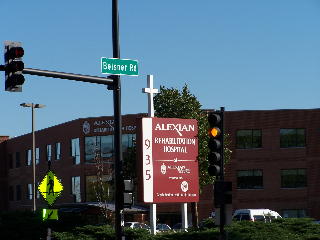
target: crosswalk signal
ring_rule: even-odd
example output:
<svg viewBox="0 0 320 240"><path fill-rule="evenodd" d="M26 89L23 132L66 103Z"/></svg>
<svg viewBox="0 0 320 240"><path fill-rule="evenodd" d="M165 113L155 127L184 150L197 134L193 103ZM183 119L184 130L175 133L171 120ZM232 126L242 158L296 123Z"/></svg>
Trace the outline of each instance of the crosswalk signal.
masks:
<svg viewBox="0 0 320 240"><path fill-rule="evenodd" d="M21 43L19 42L5 41L4 45L5 77L5 89L6 91L17 92L21 92L22 90L22 86L25 80L24 75L23 77L22 72L24 68L24 64L22 60L22 58L24 54L24 50L21 46Z"/></svg>
<svg viewBox="0 0 320 240"><path fill-rule="evenodd" d="M209 113L208 117L209 127L209 136L208 147L209 151L208 156L209 167L208 168L208 172L210 176L221 176L221 175L223 171L223 110L219 110L221 111L217 111Z"/></svg>

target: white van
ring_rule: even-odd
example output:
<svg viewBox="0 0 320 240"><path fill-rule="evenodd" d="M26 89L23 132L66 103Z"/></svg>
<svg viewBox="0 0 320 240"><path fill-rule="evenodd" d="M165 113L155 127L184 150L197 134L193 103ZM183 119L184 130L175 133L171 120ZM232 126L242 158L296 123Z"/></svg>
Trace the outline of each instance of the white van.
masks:
<svg viewBox="0 0 320 240"><path fill-rule="evenodd" d="M242 221L246 220L249 221L257 221L270 222L274 219L281 218L281 216L276 212L269 209L238 209L237 211L236 209L233 215L233 220Z"/></svg>

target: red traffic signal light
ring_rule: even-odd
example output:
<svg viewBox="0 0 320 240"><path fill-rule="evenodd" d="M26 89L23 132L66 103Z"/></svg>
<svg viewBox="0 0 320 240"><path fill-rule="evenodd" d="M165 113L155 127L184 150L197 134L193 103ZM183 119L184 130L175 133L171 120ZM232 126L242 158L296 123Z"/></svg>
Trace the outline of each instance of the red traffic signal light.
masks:
<svg viewBox="0 0 320 240"><path fill-rule="evenodd" d="M22 86L25 80L23 74L22 76L22 72L24 68L24 64L22 60L22 58L24 55L24 50L21 46L21 43L19 42L5 41L5 45L4 54L5 64L4 68L5 72L5 90L8 91L17 92L21 92L22 90Z"/></svg>
<svg viewBox="0 0 320 240"><path fill-rule="evenodd" d="M7 55L8 59L11 59L20 58L24 56L24 49L21 47L11 47L7 53L8 57Z"/></svg>

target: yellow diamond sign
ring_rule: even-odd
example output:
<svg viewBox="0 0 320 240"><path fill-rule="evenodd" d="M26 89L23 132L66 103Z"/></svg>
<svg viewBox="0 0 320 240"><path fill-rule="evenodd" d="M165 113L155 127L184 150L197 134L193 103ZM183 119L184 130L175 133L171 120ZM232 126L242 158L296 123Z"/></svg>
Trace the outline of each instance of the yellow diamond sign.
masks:
<svg viewBox="0 0 320 240"><path fill-rule="evenodd" d="M40 184L38 188L39 191L48 204L49 205L51 206L60 195L63 189L63 186L59 180L52 171L48 171L46 175Z"/></svg>

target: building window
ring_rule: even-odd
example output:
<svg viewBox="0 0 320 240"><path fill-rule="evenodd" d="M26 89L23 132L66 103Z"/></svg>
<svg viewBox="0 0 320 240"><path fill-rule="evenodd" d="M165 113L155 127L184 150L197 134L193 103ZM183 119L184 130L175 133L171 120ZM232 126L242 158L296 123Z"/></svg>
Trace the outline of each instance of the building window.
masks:
<svg viewBox="0 0 320 240"><path fill-rule="evenodd" d="M26 165L29 166L32 164L32 151L33 150L29 149L27 150L26 151Z"/></svg>
<svg viewBox="0 0 320 240"><path fill-rule="evenodd" d="M33 189L32 184L29 184L27 185L28 189L27 199L32 200L33 198Z"/></svg>
<svg viewBox="0 0 320 240"><path fill-rule="evenodd" d="M106 136L99 136L85 137L85 161L87 162L94 161L96 154L101 154L102 158L106 161L112 161L112 158L114 154L114 136L112 135L108 135ZM136 134L123 134L122 137L122 149L123 153L127 152L129 148L133 147L135 142Z"/></svg>
<svg viewBox="0 0 320 240"><path fill-rule="evenodd" d="M105 161L109 160L112 160L113 155L114 151L113 144L114 139L113 135L109 135L105 136L99 136L85 137L85 161L87 162L94 161L96 154L100 155L100 153L102 157Z"/></svg>
<svg viewBox="0 0 320 240"><path fill-rule="evenodd" d="M59 142L58 141L55 145L55 158L56 160L60 160L61 158L61 143Z"/></svg>
<svg viewBox="0 0 320 240"><path fill-rule="evenodd" d="M13 186L9 186L9 193L8 191L9 195L9 201L13 201L14 199L14 190Z"/></svg>
<svg viewBox="0 0 320 240"><path fill-rule="evenodd" d="M122 149L123 153L127 152L129 148L132 148L135 144L136 134L123 134L122 137Z"/></svg>
<svg viewBox="0 0 320 240"><path fill-rule="evenodd" d="M76 164L80 164L80 147L79 138L74 138L76 139L71 139L71 155L73 158L73 163Z"/></svg>
<svg viewBox="0 0 320 240"><path fill-rule="evenodd" d="M306 215L306 210L304 209L285 209L287 210L282 210L282 216L285 218L304 218L308 215Z"/></svg>
<svg viewBox="0 0 320 240"><path fill-rule="evenodd" d="M21 200L21 186L20 185L16 185L16 200L19 201Z"/></svg>
<svg viewBox="0 0 320 240"><path fill-rule="evenodd" d="M113 202L114 200L114 187L112 179L112 175L103 175L100 183L99 181L98 176L94 175L92 176L86 176L86 201L91 201L95 202L98 201L98 197L103 201L109 202Z"/></svg>
<svg viewBox="0 0 320 240"><path fill-rule="evenodd" d="M250 130L238 130L236 133L236 140L237 148L240 149L260 148L262 147L262 137L261 130L257 129L252 129Z"/></svg>
<svg viewBox="0 0 320 240"><path fill-rule="evenodd" d="M299 128L295 129L280 129L280 146L281 148L300 147L305 147L306 138L305 133L305 129Z"/></svg>
<svg viewBox="0 0 320 240"><path fill-rule="evenodd" d="M47 145L46 148L46 153L47 161L51 161L52 152L51 145Z"/></svg>
<svg viewBox="0 0 320 240"><path fill-rule="evenodd" d="M81 197L80 180L80 176L74 176L73 178L72 176L71 183L71 193L74 197L74 201L77 202L81 202Z"/></svg>
<svg viewBox="0 0 320 240"><path fill-rule="evenodd" d="M40 186L40 182L37 182L36 189L37 191L36 192L37 196L36 196L38 200L40 197L40 191L38 189L39 184Z"/></svg>
<svg viewBox="0 0 320 240"><path fill-rule="evenodd" d="M16 152L16 168L19 168L20 166L20 152Z"/></svg>
<svg viewBox="0 0 320 240"><path fill-rule="evenodd" d="M307 186L307 182L306 169L284 169L282 170L281 171L281 187L284 188L298 188L305 187Z"/></svg>
<svg viewBox="0 0 320 240"><path fill-rule="evenodd" d="M13 169L13 155L12 154L8 154L8 163L9 169Z"/></svg>
<svg viewBox="0 0 320 240"><path fill-rule="evenodd" d="M263 171L261 170L241 170L237 171L237 188L240 189L262 189L263 187Z"/></svg>
<svg viewBox="0 0 320 240"><path fill-rule="evenodd" d="M35 149L35 157L36 165L39 164L40 160L40 148L39 147Z"/></svg>

